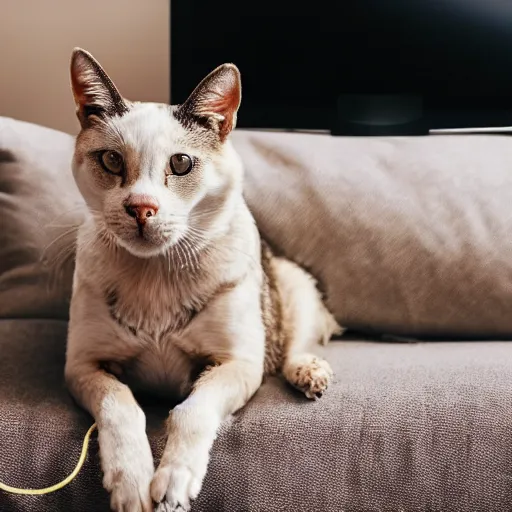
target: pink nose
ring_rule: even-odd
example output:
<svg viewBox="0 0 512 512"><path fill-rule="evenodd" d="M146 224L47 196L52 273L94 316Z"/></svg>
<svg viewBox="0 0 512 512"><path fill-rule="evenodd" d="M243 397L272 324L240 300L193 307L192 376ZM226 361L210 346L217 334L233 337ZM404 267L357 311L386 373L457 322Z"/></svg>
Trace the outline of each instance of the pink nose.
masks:
<svg viewBox="0 0 512 512"><path fill-rule="evenodd" d="M131 217L135 218L139 225L144 225L149 217L153 217L157 214L159 207L155 198L145 195L141 195L137 196L130 196L124 205L126 211Z"/></svg>

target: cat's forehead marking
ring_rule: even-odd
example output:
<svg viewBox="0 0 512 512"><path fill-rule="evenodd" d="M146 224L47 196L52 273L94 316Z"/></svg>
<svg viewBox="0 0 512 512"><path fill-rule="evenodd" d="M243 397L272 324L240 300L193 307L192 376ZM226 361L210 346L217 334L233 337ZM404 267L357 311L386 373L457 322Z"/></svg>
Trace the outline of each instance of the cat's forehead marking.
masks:
<svg viewBox="0 0 512 512"><path fill-rule="evenodd" d="M122 116L114 119L112 121L117 131L122 137L125 144L130 145L135 151L155 151L159 149L164 149L169 150L173 144L186 136L186 132L182 125L171 115L171 107L164 105L152 103L132 103L128 113Z"/></svg>

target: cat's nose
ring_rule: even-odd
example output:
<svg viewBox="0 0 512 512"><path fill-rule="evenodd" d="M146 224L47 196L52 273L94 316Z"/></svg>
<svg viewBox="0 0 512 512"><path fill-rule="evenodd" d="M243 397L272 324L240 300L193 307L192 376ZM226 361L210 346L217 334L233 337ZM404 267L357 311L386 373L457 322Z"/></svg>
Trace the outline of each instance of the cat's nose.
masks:
<svg viewBox="0 0 512 512"><path fill-rule="evenodd" d="M124 204L127 214L136 219L137 223L140 225L144 225L148 218L154 217L157 213L159 209L158 202L152 197L143 195L145 196L131 196Z"/></svg>

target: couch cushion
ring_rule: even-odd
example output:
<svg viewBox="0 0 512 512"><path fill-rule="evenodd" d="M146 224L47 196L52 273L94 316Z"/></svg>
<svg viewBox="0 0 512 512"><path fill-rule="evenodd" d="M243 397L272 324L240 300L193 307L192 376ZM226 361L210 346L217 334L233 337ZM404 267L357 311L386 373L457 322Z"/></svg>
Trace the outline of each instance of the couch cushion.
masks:
<svg viewBox="0 0 512 512"><path fill-rule="evenodd" d="M343 325L359 329L420 336L512 337L512 140L506 136L441 136L398 138L355 138L324 135L246 131L234 133L233 140L246 165L246 197L263 235L287 255L308 267L322 281L331 308Z"/></svg>
<svg viewBox="0 0 512 512"><path fill-rule="evenodd" d="M310 268L325 287L330 307L343 325L357 329L417 336L512 337L512 144L506 136L440 136L409 138L339 138L323 135L236 131L232 138L247 167L246 196L264 236L285 254ZM74 230L82 215L83 203L71 176L70 163L73 144L72 136L26 123L0 117L0 217L3 221L0 233L0 318L15 317L67 318L73 263Z"/></svg>
<svg viewBox="0 0 512 512"><path fill-rule="evenodd" d="M511 474L512 462L512 393L512 344L504 342L464 343L395 344L348 341L331 343L325 351L337 374L335 382L321 400L312 403L277 379L268 379L245 408L225 422L216 441L203 490L194 507L194 512L247 511L380 511L384 510L474 512L508 511L512 498ZM0 326L0 481L19 487L44 487L62 480L76 465L83 438L93 419L74 404L64 387L63 374L66 322L33 320L2 320ZM108 497L101 487L97 439L93 434L87 459L81 472L69 486L51 495L28 497L0 493L0 510L12 512L102 512L108 510ZM146 405L151 445L158 461L164 445L163 425L168 406Z"/></svg>
<svg viewBox="0 0 512 512"><path fill-rule="evenodd" d="M80 219L83 205L70 171L70 162L73 149L73 138L66 134L31 124L0 117L0 216L1 220L0 241L0 318L26 317L67 318L73 268L73 242L76 226Z"/></svg>

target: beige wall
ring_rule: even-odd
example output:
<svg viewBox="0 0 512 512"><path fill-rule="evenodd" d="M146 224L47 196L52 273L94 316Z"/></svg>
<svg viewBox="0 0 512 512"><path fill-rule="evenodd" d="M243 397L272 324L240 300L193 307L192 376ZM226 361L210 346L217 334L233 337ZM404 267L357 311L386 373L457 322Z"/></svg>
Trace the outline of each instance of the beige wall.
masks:
<svg viewBox="0 0 512 512"><path fill-rule="evenodd" d="M169 100L169 0L1 0L0 17L0 115L17 118L73 133L78 129L71 92L69 88L69 59L73 47L79 46L91 52L100 62L114 81L123 95L130 99L165 102Z"/></svg>

